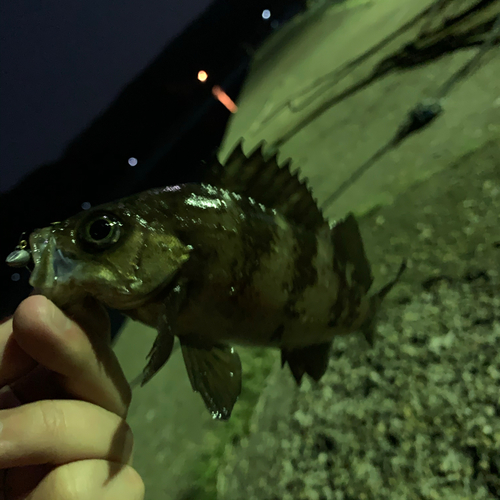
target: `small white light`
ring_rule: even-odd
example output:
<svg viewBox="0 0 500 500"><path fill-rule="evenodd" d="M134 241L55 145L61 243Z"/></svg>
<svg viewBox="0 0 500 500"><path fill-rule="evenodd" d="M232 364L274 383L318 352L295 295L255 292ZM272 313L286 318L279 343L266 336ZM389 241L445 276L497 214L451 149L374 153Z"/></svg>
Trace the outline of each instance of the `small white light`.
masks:
<svg viewBox="0 0 500 500"><path fill-rule="evenodd" d="M262 14L262 18L265 19L269 19L271 17L271 13L270 10L266 9L264 10L263 10Z"/></svg>
<svg viewBox="0 0 500 500"><path fill-rule="evenodd" d="M128 164L133 167L137 165L138 163L138 162L137 158L133 157L130 157L128 160Z"/></svg>
<svg viewBox="0 0 500 500"><path fill-rule="evenodd" d="M83 202L81 205L81 207L83 210L87 210L91 208L91 203L89 202Z"/></svg>
<svg viewBox="0 0 500 500"><path fill-rule="evenodd" d="M20 279L20 274L18 273L13 273L11 276L11 280L15 282L19 281Z"/></svg>

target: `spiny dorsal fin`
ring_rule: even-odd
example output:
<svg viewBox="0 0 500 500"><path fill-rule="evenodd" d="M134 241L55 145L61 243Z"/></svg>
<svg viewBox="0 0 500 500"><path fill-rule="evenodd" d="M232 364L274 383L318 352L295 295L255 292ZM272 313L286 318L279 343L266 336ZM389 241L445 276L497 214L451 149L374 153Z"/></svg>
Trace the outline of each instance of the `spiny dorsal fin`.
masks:
<svg viewBox="0 0 500 500"><path fill-rule="evenodd" d="M314 229L327 224L321 211L307 186L305 178L301 183L296 170L295 174L290 171L290 160L288 160L280 167L277 162L277 153L266 159L263 152L265 142L261 142L253 152L247 157L244 153L242 147L242 141L239 141L223 166L216 160L210 169L207 183L251 198L269 208L273 208L293 222Z"/></svg>

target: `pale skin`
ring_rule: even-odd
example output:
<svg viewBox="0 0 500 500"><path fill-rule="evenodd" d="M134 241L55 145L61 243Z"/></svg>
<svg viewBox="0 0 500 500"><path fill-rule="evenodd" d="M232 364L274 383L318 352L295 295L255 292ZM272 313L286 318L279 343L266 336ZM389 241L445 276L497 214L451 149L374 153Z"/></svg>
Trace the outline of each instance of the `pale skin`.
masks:
<svg viewBox="0 0 500 500"><path fill-rule="evenodd" d="M144 499L144 486L142 480L131 464L133 440L132 433L125 420L131 396L130 388L110 346L108 316L96 302L89 300L73 307L65 314L43 296L31 296L22 302L11 319L0 325L0 389L0 472L0 498L7 500L137 500Z"/></svg>

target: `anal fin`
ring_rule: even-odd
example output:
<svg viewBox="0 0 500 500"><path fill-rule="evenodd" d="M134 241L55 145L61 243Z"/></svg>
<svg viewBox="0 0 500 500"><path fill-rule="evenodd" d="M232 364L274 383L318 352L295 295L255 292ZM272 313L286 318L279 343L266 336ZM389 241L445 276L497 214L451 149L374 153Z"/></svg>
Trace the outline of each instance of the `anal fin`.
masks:
<svg viewBox="0 0 500 500"><path fill-rule="evenodd" d="M331 342L309 346L298 349L282 349L281 353L282 367L287 362L298 385L300 385L302 380L303 375L307 373L314 381L319 381L327 370L328 365Z"/></svg>
<svg viewBox="0 0 500 500"><path fill-rule="evenodd" d="M209 346L198 345L194 342L185 341L181 339L182 352L188 374L193 390L200 393L207 407L215 419L227 420L230 416L234 405L240 395L242 383L241 363L238 355L233 348L225 345Z"/></svg>

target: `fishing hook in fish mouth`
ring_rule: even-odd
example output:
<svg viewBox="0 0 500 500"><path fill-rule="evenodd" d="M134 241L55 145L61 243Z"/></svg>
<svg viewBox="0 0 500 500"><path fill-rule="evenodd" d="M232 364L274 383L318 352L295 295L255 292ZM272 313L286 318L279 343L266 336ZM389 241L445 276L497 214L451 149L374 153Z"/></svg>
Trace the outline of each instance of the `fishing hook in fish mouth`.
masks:
<svg viewBox="0 0 500 500"><path fill-rule="evenodd" d="M14 267L18 268L27 266L31 259L32 255L29 249L27 240L23 238L24 232L21 236L21 239L15 250L10 253L6 258L6 262L10 267Z"/></svg>

